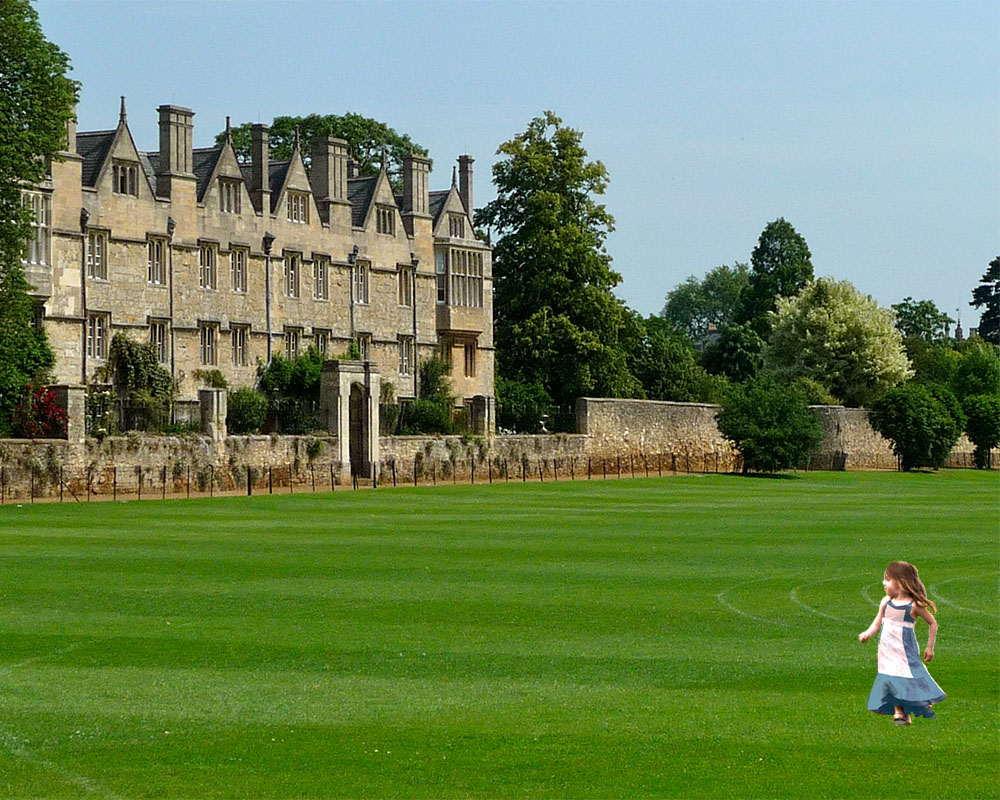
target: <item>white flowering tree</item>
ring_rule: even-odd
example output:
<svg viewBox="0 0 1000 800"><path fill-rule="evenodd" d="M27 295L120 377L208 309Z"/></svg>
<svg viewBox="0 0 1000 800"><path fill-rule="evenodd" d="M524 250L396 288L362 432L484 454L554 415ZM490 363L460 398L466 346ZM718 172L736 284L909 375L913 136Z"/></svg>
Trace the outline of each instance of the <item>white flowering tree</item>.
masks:
<svg viewBox="0 0 1000 800"><path fill-rule="evenodd" d="M850 282L821 278L811 282L795 297L778 299L770 340L764 352L764 368L784 382L803 377L817 381L845 404L851 406L865 406L887 390L901 383L912 375L900 333L895 326L893 311L881 307L869 296L861 294Z"/></svg>

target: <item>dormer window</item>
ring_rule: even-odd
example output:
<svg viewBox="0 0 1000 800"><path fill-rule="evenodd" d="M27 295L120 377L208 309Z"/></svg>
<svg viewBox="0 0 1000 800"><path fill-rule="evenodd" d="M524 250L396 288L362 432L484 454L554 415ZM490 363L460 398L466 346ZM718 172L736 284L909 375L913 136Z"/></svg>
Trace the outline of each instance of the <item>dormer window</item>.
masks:
<svg viewBox="0 0 1000 800"><path fill-rule="evenodd" d="M395 231L394 229L395 215L393 208L378 207L376 210L377 216L377 233L381 234L394 235Z"/></svg>
<svg viewBox="0 0 1000 800"><path fill-rule="evenodd" d="M289 191L287 195L286 205L287 215L287 221L295 223L308 224L308 194L301 192L293 192Z"/></svg>
<svg viewBox="0 0 1000 800"><path fill-rule="evenodd" d="M113 162L113 192L117 194L138 196L138 164L133 162L116 162Z"/></svg>
<svg viewBox="0 0 1000 800"><path fill-rule="evenodd" d="M451 214L449 217L449 236L453 238L465 238L465 221L462 216Z"/></svg>
<svg viewBox="0 0 1000 800"><path fill-rule="evenodd" d="M240 181L228 179L219 179L219 195L220 211L226 213L240 213L240 201L241 197L240 186Z"/></svg>

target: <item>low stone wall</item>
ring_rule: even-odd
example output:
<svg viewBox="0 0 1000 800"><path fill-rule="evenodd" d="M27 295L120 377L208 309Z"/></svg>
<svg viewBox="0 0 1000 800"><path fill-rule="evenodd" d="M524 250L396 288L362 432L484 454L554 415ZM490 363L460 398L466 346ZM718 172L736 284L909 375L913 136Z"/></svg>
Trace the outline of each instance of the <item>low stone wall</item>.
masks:
<svg viewBox="0 0 1000 800"><path fill-rule="evenodd" d="M715 420L717 405L582 398L577 405L578 434L483 436L393 436L380 438L379 483L391 484L537 479L678 472L728 472L738 468L738 455L719 432ZM225 492L295 490L296 485L327 489L351 480L340 467L336 436L231 436L216 439L206 435L165 436L135 434L74 442L63 440L0 440L0 500L34 497L110 495L127 497ZM824 441L805 467L811 469L895 469L898 465L889 443L870 427L866 410L818 405L812 409L824 429ZM963 436L945 466L973 467L971 443ZM1000 452L994 450L994 463L1000 463Z"/></svg>

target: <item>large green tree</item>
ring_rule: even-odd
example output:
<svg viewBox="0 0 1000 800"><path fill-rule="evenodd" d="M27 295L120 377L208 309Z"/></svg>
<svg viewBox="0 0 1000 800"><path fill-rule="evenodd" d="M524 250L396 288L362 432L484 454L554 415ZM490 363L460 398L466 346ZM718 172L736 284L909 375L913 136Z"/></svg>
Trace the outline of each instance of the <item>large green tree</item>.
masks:
<svg viewBox="0 0 1000 800"><path fill-rule="evenodd" d="M689 337L672 323L661 317L652 315L641 322L642 333L630 355L629 362L630 371L641 383L647 399L687 402L716 402L721 398L727 383L724 379L708 374L698 362L697 354Z"/></svg>
<svg viewBox="0 0 1000 800"><path fill-rule="evenodd" d="M927 300L917 301L908 296L902 302L890 306L895 314L895 325L905 339L918 338L927 343L942 342L948 338L949 326L956 321L944 313L931 301Z"/></svg>
<svg viewBox="0 0 1000 800"><path fill-rule="evenodd" d="M581 395L641 396L642 387L627 369L627 355L641 332L633 315L611 291L622 279L612 268L604 243L615 222L604 206L594 198L604 193L609 178L601 161L588 161L580 132L568 127L551 111L532 120L525 131L500 146L492 174L498 197L476 213L478 223L491 226L495 236L493 259L495 327L498 373L506 379L541 387L557 404L568 405Z"/></svg>
<svg viewBox="0 0 1000 800"><path fill-rule="evenodd" d="M46 177L51 159L65 146L66 124L72 115L78 86L66 76L70 66L66 55L43 36L35 10L27 0L4 0L0 5L0 436L8 432L14 407L23 394L25 385L40 376L55 363L43 330L33 327L34 309L22 266L25 244L32 233L33 210L23 202L23 189L41 182Z"/></svg>
<svg viewBox="0 0 1000 800"><path fill-rule="evenodd" d="M751 255L751 269L748 284L742 295L740 312L737 321L750 324L758 334L767 340L771 322L770 313L776 309L778 299L797 295L814 276L810 251L804 238L782 217L765 226Z"/></svg>
<svg viewBox="0 0 1000 800"><path fill-rule="evenodd" d="M937 468L943 463L959 438L964 420L955 418L954 398L943 395L933 387L909 383L889 390L872 404L870 416L871 427L891 442L904 470L926 467Z"/></svg>
<svg viewBox="0 0 1000 800"><path fill-rule="evenodd" d="M661 316L685 331L694 341L703 338L714 324L716 330L722 330L734 321L740 308L741 296L749 283L749 267L745 264L737 262L733 266L721 265L711 270L701 279L691 276L668 293Z"/></svg>
<svg viewBox="0 0 1000 800"><path fill-rule="evenodd" d="M351 112L342 115L330 114L311 114L304 116L278 116L273 119L269 132L269 157L276 160L288 160L292 155L297 131L300 138L303 156L308 163L310 157L309 142L318 136L333 136L348 141L350 157L356 162L361 176L377 174L381 166L383 149L386 155L387 169L395 181L401 181L402 159L411 153L426 154L426 150L411 140L409 135L400 133L383 122ZM234 149L241 160L249 160L251 156L251 122L246 122L232 128L231 132ZM216 143L221 145L226 135L224 130L217 135Z"/></svg>
<svg viewBox="0 0 1000 800"><path fill-rule="evenodd" d="M973 299L969 304L976 308L986 307L980 317L979 334L983 339L994 344L1000 344L1000 255L990 262L987 271L982 275L980 285L973 289Z"/></svg>
<svg viewBox="0 0 1000 800"><path fill-rule="evenodd" d="M778 299L771 338L764 352L765 369L787 383L801 377L816 380L847 405L856 406L864 405L912 375L899 332L895 327L891 310L880 308L873 298L860 294L850 282L821 278L807 285L798 296Z"/></svg>

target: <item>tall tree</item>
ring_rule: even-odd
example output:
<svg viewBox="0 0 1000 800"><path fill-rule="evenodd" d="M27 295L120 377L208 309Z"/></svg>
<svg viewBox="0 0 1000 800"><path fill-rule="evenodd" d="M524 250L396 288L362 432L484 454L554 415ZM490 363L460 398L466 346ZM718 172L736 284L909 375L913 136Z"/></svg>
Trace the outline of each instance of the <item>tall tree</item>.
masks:
<svg viewBox="0 0 1000 800"><path fill-rule="evenodd" d="M771 320L768 313L774 311L778 299L797 295L813 277L813 268L810 251L803 237L784 218L779 218L765 227L751 256L751 271L748 284L742 296L738 321L750 324L759 335L766 339L770 331Z"/></svg>
<svg viewBox="0 0 1000 800"><path fill-rule="evenodd" d="M749 281L749 266L738 262L731 266L721 265L711 270L701 279L691 276L668 293L661 316L683 329L694 341L703 338L709 331L711 324L719 331L734 322L740 307L740 298Z"/></svg>
<svg viewBox="0 0 1000 800"><path fill-rule="evenodd" d="M22 201L24 188L40 183L46 177L51 159L64 148L67 122L72 116L78 86L65 75L69 69L69 59L57 46L44 39L35 10L27 0L5 0L0 6L0 435L8 431L13 411L27 384L38 373L51 367L55 361L43 330L33 327L34 311L22 265L26 242L32 234L33 210Z"/></svg>
<svg viewBox="0 0 1000 800"><path fill-rule="evenodd" d="M783 380L791 381L802 376L817 381L848 406L864 405L912 375L899 332L894 326L892 312L879 307L873 299L858 292L849 282L820 278L807 286L797 297L779 298L770 341L764 351L765 368Z"/></svg>
<svg viewBox="0 0 1000 800"><path fill-rule="evenodd" d="M687 402L716 402L721 399L727 381L710 375L699 364L692 341L684 332L662 317L652 315L641 322L642 333L629 358L629 369L642 384L647 399Z"/></svg>
<svg viewBox="0 0 1000 800"><path fill-rule="evenodd" d="M979 334L983 339L994 344L1000 344L1000 255L990 262L987 270L982 276L980 285L973 289L973 299L969 304L976 308L986 306L980 317Z"/></svg>
<svg viewBox="0 0 1000 800"><path fill-rule="evenodd" d="M506 379L539 386L558 404L569 404L580 395L641 396L642 388L627 368L627 354L640 333L633 316L611 290L622 278L611 267L604 243L615 222L604 206L595 200L607 187L607 170L600 161L587 162L581 132L562 125L562 120L550 111L530 121L527 130L500 146L492 174L498 197L476 213L478 223L491 226L497 237L493 253L495 330L499 374Z"/></svg>
<svg viewBox="0 0 1000 800"><path fill-rule="evenodd" d="M276 160L288 160L292 155L296 134L298 130L305 160L309 161L308 141L316 137L329 135L348 141L350 157L356 162L361 176L377 174L381 166L383 148L386 154L387 170L395 180L401 180L402 159L411 153L426 154L426 150L411 140L408 134L401 134L385 123L351 112L342 115L328 114L310 114L306 116L278 116L273 119L269 132L269 156ZM234 149L241 160L249 161L251 154L251 123L247 122L232 128L231 132ZM226 135L224 131L216 135L216 144L222 144Z"/></svg>
<svg viewBox="0 0 1000 800"><path fill-rule="evenodd" d="M933 302L928 300L916 301L911 297L906 297L902 302L891 306L895 314L895 325L904 338L918 338L928 343L941 342L948 338L949 327L955 320L939 310Z"/></svg>

